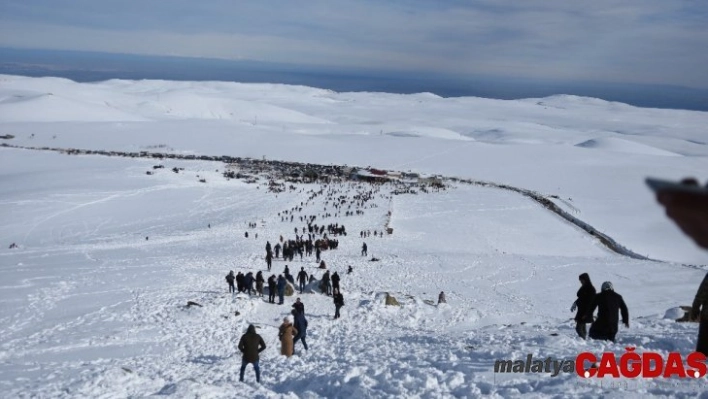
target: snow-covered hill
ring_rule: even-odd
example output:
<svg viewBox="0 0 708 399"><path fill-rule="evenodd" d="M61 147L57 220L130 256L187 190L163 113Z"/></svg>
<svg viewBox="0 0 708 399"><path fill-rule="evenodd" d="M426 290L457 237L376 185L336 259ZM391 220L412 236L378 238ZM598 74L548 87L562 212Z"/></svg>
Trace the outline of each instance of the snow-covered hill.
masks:
<svg viewBox="0 0 708 399"><path fill-rule="evenodd" d="M279 194L266 192L267 186L222 178L223 163L115 158L0 148L0 252L3 282L0 286L0 393L5 397L366 397L660 396L693 397L707 389L705 380L640 380L614 386L580 380L574 375L494 375L494 360L533 356L571 359L582 351L623 353L625 346L636 346L639 351L689 351L695 346L696 327L664 319L665 310L689 303L705 270L672 263L632 260L609 251L592 237L529 199L505 190L458 184L443 192L391 195L390 188L357 183L299 184ZM209 154L376 167L495 181L558 196L557 204L635 252L670 261L705 264L708 257L672 226L642 183L645 175L676 178L708 171L707 113L648 109L569 96L513 101L374 93L339 93L294 86L152 81L79 84L64 80L2 76L0 83L0 133L16 136L7 143L27 146ZM281 221L280 212L302 206L299 215L318 215L317 223L344 223L349 234L339 237L340 247L322 254L330 269L340 273L346 303L341 320L332 320L334 309L329 296L302 293L310 326L307 353L298 345L294 358L280 357L276 326L289 311L293 296L282 307L252 296L228 294L224 276L229 271L262 271L265 242L291 237L304 222ZM610 279L629 305L632 328L620 330L618 344L582 341L575 336L570 311L581 272L588 272L596 285ZM263 384L255 386L252 369L247 369L247 384L239 384L236 342L249 323L257 324L269 348L262 355ZM333 197L351 198L367 190L377 190L360 215L330 217ZM320 278L314 257L287 263L294 275L301 267ZM361 239L360 230L381 231L388 222L395 234ZM399 299L401 308L382 304L386 291ZM446 291L448 305L436 305L438 292ZM281 273L286 262L275 260L273 273ZM359 255L363 240L369 245L369 257ZM309 199L320 190L333 193L329 203L325 194ZM185 307L187 301L199 302L203 307Z"/></svg>

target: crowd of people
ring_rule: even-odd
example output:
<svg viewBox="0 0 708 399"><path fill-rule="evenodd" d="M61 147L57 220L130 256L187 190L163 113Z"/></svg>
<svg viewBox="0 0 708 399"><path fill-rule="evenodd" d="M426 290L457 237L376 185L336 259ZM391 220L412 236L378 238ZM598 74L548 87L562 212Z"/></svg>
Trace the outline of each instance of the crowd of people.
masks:
<svg viewBox="0 0 708 399"><path fill-rule="evenodd" d="M598 293L588 273L578 275L580 285L576 300L570 308L575 313L576 333L583 339L605 340L615 342L620 320L628 329L630 325L628 307L621 295L616 292L611 281L604 281ZM667 215L701 247L708 249L708 196L678 191L659 191L656 198L666 209ZM285 260L292 260L293 253L311 255L312 247L316 249L318 262L326 269L325 262L320 260L320 250L335 248L326 235L346 235L346 229L338 224L323 226L312 225L317 216L299 216L300 221L306 221L308 226L299 231L295 228L296 239L285 241L281 235L280 242L284 245L276 244L275 257L279 257L281 249ZM292 318L286 316L279 328L278 336L281 343L281 355L292 356L296 342L300 342L307 351L306 333L308 324L303 303L298 297L291 312ZM689 319L700 322L696 351L708 356L708 274L699 286L692 305ZM257 381L261 381L257 354L265 349L265 344L253 325L249 325L247 332L242 336L238 346L243 355L240 377L241 382L247 364L253 364ZM334 319L341 318L340 310L344 305L344 299L340 287L340 279L337 271L331 275L327 269L323 274L319 286L322 293L332 296L335 309ZM227 277L230 291L247 292L251 294L253 281L257 282L256 291L261 296L263 278L260 270L254 278L251 272L234 276L232 271ZM273 303L276 289L282 305L284 285L288 282L295 284L286 267L285 273L276 279L274 275L268 278L269 302ZM339 213L348 202L345 196L334 197L335 192L312 191L311 199L319 195L328 195L327 202ZM315 279L302 268L297 275L298 288L301 294L305 291L306 285ZM305 203L300 206L283 212L281 218L285 222L288 215L293 222L295 212L300 212ZM375 194L370 192L357 198L352 203L359 206ZM266 256L272 260L272 250L269 241L266 245ZM359 209L351 210L351 202L344 215L359 214ZM438 304L446 303L444 291L439 293ZM367 244L362 243L361 256L366 256L368 251ZM362 231L359 238L369 237L369 232ZM330 216L325 205L325 216ZM353 271L349 265L348 274ZM270 259L268 265L269 272L271 267ZM590 324L589 332L586 324Z"/></svg>

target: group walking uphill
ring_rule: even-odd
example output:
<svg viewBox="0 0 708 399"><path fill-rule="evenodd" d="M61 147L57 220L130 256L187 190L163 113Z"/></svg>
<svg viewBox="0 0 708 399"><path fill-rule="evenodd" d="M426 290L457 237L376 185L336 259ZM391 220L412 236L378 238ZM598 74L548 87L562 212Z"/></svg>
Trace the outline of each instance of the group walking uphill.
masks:
<svg viewBox="0 0 708 399"><path fill-rule="evenodd" d="M577 295L578 299L573 304L571 311L578 310L575 317L576 325L576 331L581 338L586 339L586 323L592 323L589 332L589 337L598 340L605 340L615 342L616 335L618 331L619 317L618 315L621 314L623 324L629 329L629 316L628 309L621 295L617 294L614 290L613 284L609 281L604 282L601 287L601 292L597 293L587 273L584 273L579 276L581 287L578 291ZM598 310L597 317L592 317L596 308Z"/></svg>
<svg viewBox="0 0 708 399"><path fill-rule="evenodd" d="M630 327L628 308L622 296L615 292L612 282L606 280L601 287L601 292L597 293L587 273L583 273L579 277L581 286L577 293L577 299L571 307L571 311L577 311L575 318L576 326L576 331L579 337L585 339L589 338L614 342L619 329L620 316L623 324L628 328ZM699 321L699 330L696 351L708 356L708 275L706 275L699 287L687 318L692 321ZM586 330L586 323L592 323L588 334ZM597 317L593 316L597 308Z"/></svg>
<svg viewBox="0 0 708 399"><path fill-rule="evenodd" d="M281 235L273 246L269 240L265 244L265 261L267 270L257 271L255 277L252 271L239 272L229 271L225 278L228 285L229 293L263 296L264 290L268 290L268 303L275 304L277 295L279 305L284 304L284 297L289 284L299 289L300 294L306 293L308 285L316 281L314 273L309 274L305 267L301 267L296 276L291 275L287 264L282 274L270 274L274 260L292 261L297 256L301 258L315 256L322 274L318 286L321 293L332 297L334 305L334 319L341 318L340 311L344 304L344 299L340 285L340 275L336 270L331 273L322 257L323 252L339 248L339 237L348 235L345 226L338 223L316 223L317 218L323 219L331 217L362 215L364 209L378 206L373 203L368 203L379 195L379 187L372 190L362 190L362 185L352 185L357 191L356 196L345 195L335 188L312 191L309 199L290 209L277 213L282 222L303 223L302 227L293 227L294 237L287 239ZM278 329L278 336L281 346L280 350L282 355L289 357L293 355L297 343L301 342L304 350L308 350L307 335L308 323L303 302L298 297L292 306L291 315L284 318ZM237 347L243 356L238 380L244 381L244 374L248 365L252 363L256 376L256 381L260 382L259 354L267 348L263 339L256 331L256 327L252 323L241 337ZM302 215L303 207L308 205L318 196L326 196L323 211L315 215ZM367 246L365 242L362 246L362 255L367 255ZM347 274L352 274L353 268L348 265ZM258 224L250 223L248 228L256 228ZM265 279L264 271L270 275ZM371 235L360 233L362 237Z"/></svg>

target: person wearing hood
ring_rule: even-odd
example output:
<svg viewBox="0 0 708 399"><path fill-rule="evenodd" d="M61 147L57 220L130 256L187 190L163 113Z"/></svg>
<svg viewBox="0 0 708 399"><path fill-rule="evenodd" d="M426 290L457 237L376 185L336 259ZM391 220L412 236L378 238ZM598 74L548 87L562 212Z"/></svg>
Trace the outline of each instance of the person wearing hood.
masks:
<svg viewBox="0 0 708 399"><path fill-rule="evenodd" d="M582 273L579 277L579 279L581 286L577 293L577 299L573 304L571 308L571 312L577 310L575 318L576 326L576 331L579 336L584 339L587 339L587 332L586 323L593 323L592 314L587 315L589 308L596 294L596 290L591 282L589 275L586 273Z"/></svg>
<svg viewBox="0 0 708 399"><path fill-rule="evenodd" d="M278 336L281 342L281 355L284 355L288 357L292 356L294 351L294 344L293 337L298 333L297 329L293 326L288 317L285 317L279 329L279 334Z"/></svg>
<svg viewBox="0 0 708 399"><path fill-rule="evenodd" d="M255 325L250 324L247 331L241 338L238 345L238 349L242 352L242 362L240 370L240 377L239 381L243 382L244 378L244 374L246 367L249 363L253 365L254 370L256 374L256 380L259 384L260 382L259 353L266 349L266 345L260 335L256 333Z"/></svg>
<svg viewBox="0 0 708 399"><path fill-rule="evenodd" d="M614 342L616 334L618 331L618 312L621 313L623 324L629 329L629 317L627 307L621 295L616 293L611 282L607 281L602 284L600 293L595 295L586 315L586 317L592 318L593 313L596 308L598 309L598 314L596 319L592 324L589 331L590 338L601 340L608 340Z"/></svg>

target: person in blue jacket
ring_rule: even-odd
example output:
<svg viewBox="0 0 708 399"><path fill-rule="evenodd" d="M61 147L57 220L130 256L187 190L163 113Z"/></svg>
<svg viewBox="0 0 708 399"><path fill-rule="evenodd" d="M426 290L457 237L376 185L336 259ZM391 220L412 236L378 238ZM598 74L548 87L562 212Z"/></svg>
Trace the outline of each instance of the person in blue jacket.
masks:
<svg viewBox="0 0 708 399"><path fill-rule="evenodd" d="M279 305L282 305L284 302L284 297L286 284L286 280L283 276L282 274L278 276L277 283L277 288L279 299Z"/></svg>

